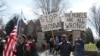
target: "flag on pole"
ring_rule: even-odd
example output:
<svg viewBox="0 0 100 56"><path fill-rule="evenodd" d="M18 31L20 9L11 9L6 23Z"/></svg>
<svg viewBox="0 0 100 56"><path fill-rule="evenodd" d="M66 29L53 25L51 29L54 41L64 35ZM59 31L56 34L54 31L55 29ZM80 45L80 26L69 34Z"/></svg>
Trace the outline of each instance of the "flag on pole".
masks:
<svg viewBox="0 0 100 56"><path fill-rule="evenodd" d="M13 28L13 29L8 38L3 51L3 56L14 56L12 49L13 50L15 51L16 49L16 43L17 35L17 31L18 19L17 19Z"/></svg>

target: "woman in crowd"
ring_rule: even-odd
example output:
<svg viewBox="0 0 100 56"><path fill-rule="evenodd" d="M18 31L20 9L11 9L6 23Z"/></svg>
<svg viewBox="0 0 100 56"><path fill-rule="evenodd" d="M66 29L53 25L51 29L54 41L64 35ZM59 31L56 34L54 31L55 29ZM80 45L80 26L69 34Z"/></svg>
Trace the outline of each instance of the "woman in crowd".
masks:
<svg viewBox="0 0 100 56"><path fill-rule="evenodd" d="M31 41L29 41L26 45L25 43L26 48L25 52L25 56L38 56L38 54L36 48L35 42Z"/></svg>
<svg viewBox="0 0 100 56"><path fill-rule="evenodd" d="M15 55L18 56L24 56L25 52L24 54L25 48L26 40L26 36L24 35L20 35L22 36L18 37L18 42L16 46L16 51L12 50Z"/></svg>

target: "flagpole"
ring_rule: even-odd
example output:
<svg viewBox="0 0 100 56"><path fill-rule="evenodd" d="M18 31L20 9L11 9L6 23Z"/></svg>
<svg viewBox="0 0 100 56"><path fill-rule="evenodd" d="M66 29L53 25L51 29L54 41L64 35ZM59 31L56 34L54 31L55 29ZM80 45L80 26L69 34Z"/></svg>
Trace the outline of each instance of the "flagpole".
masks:
<svg viewBox="0 0 100 56"><path fill-rule="evenodd" d="M20 23L21 19L20 14L19 16L19 33L17 34L20 34L21 22Z"/></svg>
<svg viewBox="0 0 100 56"><path fill-rule="evenodd" d="M18 23L17 21L17 25L18 35L20 31L20 29L19 31L20 25L20 17L21 16L17 15Z"/></svg>
<svg viewBox="0 0 100 56"><path fill-rule="evenodd" d="M18 34L22 33L21 32L20 27L21 29L21 23L22 15L22 11L21 9L21 14L18 15L18 29L17 27L18 31Z"/></svg>

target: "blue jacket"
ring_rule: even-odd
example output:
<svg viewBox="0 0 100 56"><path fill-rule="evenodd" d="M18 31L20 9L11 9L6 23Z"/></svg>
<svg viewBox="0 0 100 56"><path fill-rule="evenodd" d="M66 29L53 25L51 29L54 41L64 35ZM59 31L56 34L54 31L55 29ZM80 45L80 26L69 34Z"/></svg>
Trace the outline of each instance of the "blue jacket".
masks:
<svg viewBox="0 0 100 56"><path fill-rule="evenodd" d="M58 36L55 40L55 45L59 45L59 41Z"/></svg>
<svg viewBox="0 0 100 56"><path fill-rule="evenodd" d="M82 51L80 50L84 49L84 41L82 40L76 40L75 43L75 50L78 51ZM77 43L78 43L78 44L77 45Z"/></svg>

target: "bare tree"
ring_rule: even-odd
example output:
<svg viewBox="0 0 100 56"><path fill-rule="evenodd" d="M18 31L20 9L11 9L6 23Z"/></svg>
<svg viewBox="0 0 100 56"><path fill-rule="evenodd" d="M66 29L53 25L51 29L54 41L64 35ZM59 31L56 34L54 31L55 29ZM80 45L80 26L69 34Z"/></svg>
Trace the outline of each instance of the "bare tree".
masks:
<svg viewBox="0 0 100 56"><path fill-rule="evenodd" d="M4 16L7 8L5 1L1 0L0 1L0 15L3 16Z"/></svg>
<svg viewBox="0 0 100 56"><path fill-rule="evenodd" d="M35 6L36 4L35 8L40 9L41 13L44 15L56 12L59 14L60 14L64 13L67 8L68 8L68 4L67 0L34 0L35 2ZM36 11L36 9L34 13L38 15L38 13Z"/></svg>
<svg viewBox="0 0 100 56"><path fill-rule="evenodd" d="M91 18L89 18L89 21L95 29L97 34L97 36L99 36L100 38L100 7L93 6L91 9Z"/></svg>
<svg viewBox="0 0 100 56"><path fill-rule="evenodd" d="M93 34L91 28L87 28L85 32L86 34L86 38L85 36L86 40L85 38L86 43L92 42L93 43L94 43L94 39Z"/></svg>

